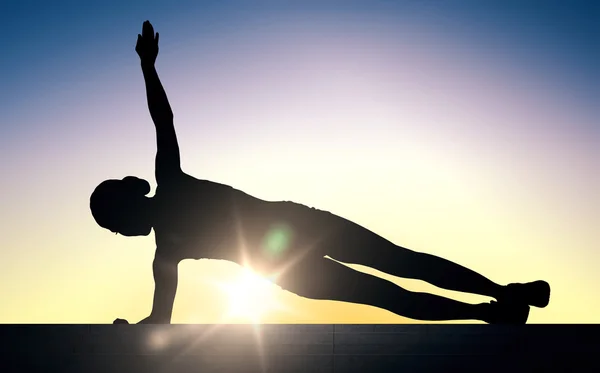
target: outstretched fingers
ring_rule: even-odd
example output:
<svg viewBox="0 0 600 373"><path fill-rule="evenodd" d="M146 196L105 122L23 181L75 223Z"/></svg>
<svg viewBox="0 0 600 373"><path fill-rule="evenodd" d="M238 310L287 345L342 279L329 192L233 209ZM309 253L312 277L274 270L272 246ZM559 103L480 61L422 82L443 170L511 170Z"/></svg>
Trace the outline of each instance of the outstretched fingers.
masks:
<svg viewBox="0 0 600 373"><path fill-rule="evenodd" d="M142 62L149 63L154 63L156 59L158 52L158 43L159 37L158 33L155 34L153 27L149 21L144 21L142 28L142 32L138 36L135 50L141 58Z"/></svg>
<svg viewBox="0 0 600 373"><path fill-rule="evenodd" d="M138 33L138 40L139 42L141 38L142 39L146 41L146 43L150 43L151 39L153 41L155 45L158 45L159 39L159 34L157 31L155 34L152 24L148 21L143 22L142 33L140 36Z"/></svg>
<svg viewBox="0 0 600 373"><path fill-rule="evenodd" d="M151 39L149 38L154 38L154 32L153 27L149 21L148 20L143 23L142 34L143 37L146 38Z"/></svg>

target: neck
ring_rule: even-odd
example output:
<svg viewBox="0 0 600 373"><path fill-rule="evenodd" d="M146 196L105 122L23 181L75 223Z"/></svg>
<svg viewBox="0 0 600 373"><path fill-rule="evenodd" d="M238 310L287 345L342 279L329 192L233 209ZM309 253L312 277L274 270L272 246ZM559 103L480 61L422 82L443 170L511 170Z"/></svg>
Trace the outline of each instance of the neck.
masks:
<svg viewBox="0 0 600 373"><path fill-rule="evenodd" d="M155 200L151 197L146 197L146 200L144 204L144 210L143 212L145 216L153 227L154 225L157 214Z"/></svg>

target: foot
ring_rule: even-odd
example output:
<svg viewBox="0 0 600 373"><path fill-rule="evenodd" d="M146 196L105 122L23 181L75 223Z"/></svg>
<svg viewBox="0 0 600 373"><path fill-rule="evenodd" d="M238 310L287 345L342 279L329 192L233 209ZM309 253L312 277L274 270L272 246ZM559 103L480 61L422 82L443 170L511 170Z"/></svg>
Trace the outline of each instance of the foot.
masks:
<svg viewBox="0 0 600 373"><path fill-rule="evenodd" d="M505 303L492 301L488 304L482 304L485 310L484 314L483 321L489 324L525 324L528 318L530 307L524 304Z"/></svg>
<svg viewBox="0 0 600 373"><path fill-rule="evenodd" d="M520 283L513 283L505 286L505 290L502 297L497 298L498 302L509 303L524 304L542 308L548 306L550 295L550 287L548 283L544 281L536 281L522 284Z"/></svg>

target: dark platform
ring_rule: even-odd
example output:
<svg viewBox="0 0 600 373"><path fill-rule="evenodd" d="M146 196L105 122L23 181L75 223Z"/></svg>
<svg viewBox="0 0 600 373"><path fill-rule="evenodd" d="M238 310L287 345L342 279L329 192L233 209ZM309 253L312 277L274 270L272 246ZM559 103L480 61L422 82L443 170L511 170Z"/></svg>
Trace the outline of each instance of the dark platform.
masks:
<svg viewBox="0 0 600 373"><path fill-rule="evenodd" d="M61 372L170 372L245 372L446 372L462 370L482 372L543 372L600 371L597 359L600 355L599 333L600 325L535 325L515 326L469 325L283 325L268 324L255 327L251 325L0 325L0 344L1 348L0 373L34 371Z"/></svg>

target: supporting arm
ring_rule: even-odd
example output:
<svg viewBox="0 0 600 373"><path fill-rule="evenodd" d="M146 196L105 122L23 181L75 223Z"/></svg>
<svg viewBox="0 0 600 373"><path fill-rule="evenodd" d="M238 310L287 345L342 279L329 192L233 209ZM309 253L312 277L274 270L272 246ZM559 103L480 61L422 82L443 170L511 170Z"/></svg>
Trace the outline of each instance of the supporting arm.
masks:
<svg viewBox="0 0 600 373"><path fill-rule="evenodd" d="M172 312L178 284L178 267L176 262L163 258L157 253L153 262L153 270L155 285L152 310L150 315L139 323L162 324L169 324L171 321Z"/></svg>

